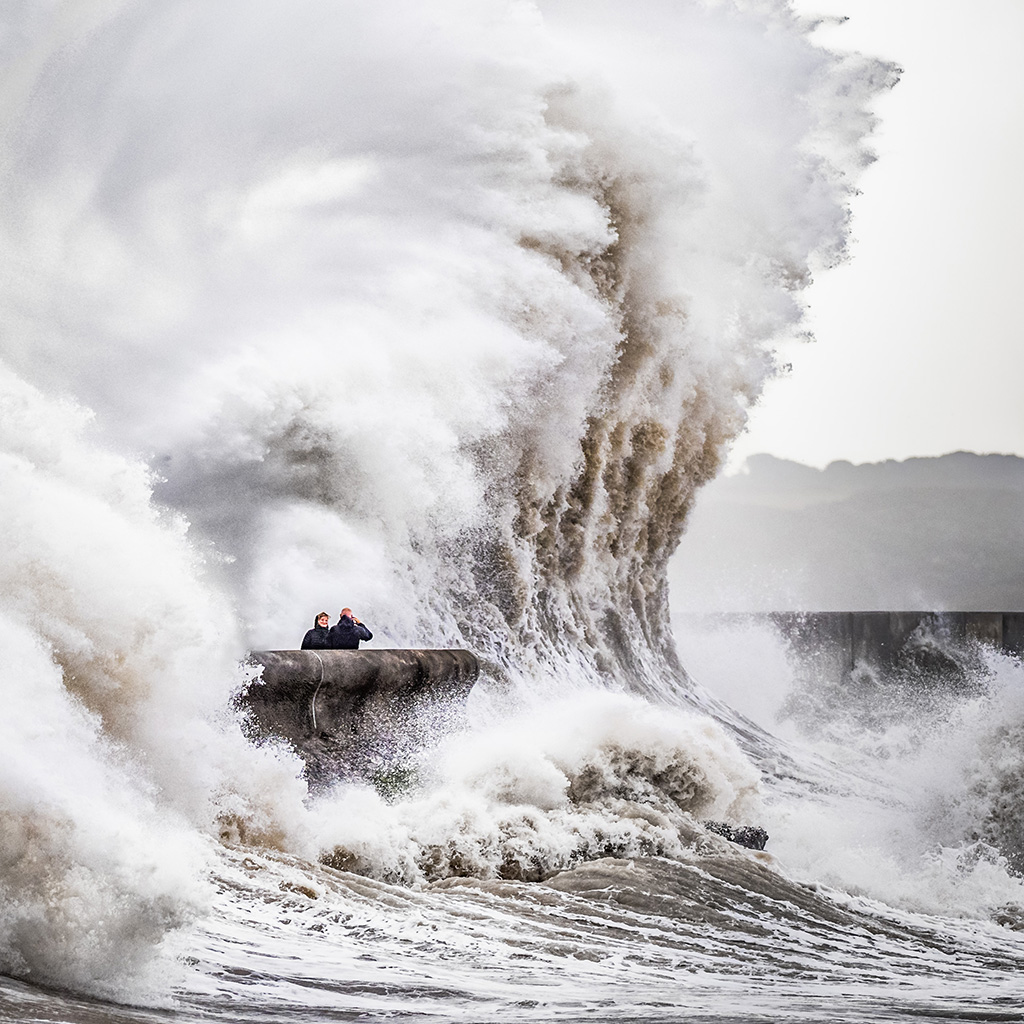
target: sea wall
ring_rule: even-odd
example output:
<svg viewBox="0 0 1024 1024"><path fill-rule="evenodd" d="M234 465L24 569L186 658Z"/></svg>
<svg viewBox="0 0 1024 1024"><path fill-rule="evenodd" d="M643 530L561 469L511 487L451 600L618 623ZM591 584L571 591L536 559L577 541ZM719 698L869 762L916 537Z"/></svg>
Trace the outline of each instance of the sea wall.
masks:
<svg viewBox="0 0 1024 1024"><path fill-rule="evenodd" d="M456 725L468 695L479 674L479 664L472 652L456 649L380 650L254 651L249 661L261 674L237 699L248 735L257 742L284 741L304 759L310 781L324 783L349 774L372 774L397 762L423 742Z"/></svg>
<svg viewBox="0 0 1024 1024"><path fill-rule="evenodd" d="M717 623L767 622L775 627L794 653L831 677L848 678L855 670L867 668L883 675L913 676L930 680L964 681L985 646L1015 657L1024 657L1024 612L853 611L849 612L778 612L726 614L713 616Z"/></svg>
<svg viewBox="0 0 1024 1024"><path fill-rule="evenodd" d="M908 647L933 642L944 647L963 647L978 641L1012 655L1024 655L1024 613L971 612L871 611L867 612L776 612L763 614L792 642L803 647L832 647L843 658L848 669L863 661L889 668Z"/></svg>

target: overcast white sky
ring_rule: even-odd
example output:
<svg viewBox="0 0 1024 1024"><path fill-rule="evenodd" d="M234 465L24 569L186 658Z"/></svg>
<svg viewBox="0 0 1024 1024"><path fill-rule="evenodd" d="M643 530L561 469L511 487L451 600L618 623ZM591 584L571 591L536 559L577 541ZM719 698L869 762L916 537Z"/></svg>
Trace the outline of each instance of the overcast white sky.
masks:
<svg viewBox="0 0 1024 1024"><path fill-rule="evenodd" d="M764 452L820 466L837 459L861 462L967 450L1024 454L1024 59L1024 0L796 0L799 11L847 15L849 22L821 32L828 45L874 53L904 67L902 82L876 104L883 122L874 140L879 159L864 175L854 209L853 259L848 265L820 274L808 294L816 343L787 347L783 357L794 366L790 375L771 384L754 413L749 431L734 448L733 468L749 454Z"/></svg>

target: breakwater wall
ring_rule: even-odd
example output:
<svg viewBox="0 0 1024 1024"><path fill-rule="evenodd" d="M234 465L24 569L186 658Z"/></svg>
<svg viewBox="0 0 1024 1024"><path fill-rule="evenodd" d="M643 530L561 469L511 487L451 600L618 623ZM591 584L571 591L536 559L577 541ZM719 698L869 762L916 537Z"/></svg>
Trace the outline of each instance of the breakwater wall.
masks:
<svg viewBox="0 0 1024 1024"><path fill-rule="evenodd" d="M936 612L873 611L869 612L767 612L764 617L773 623L786 638L803 646L833 646L843 651L850 668L858 661L885 664L897 658L906 647L930 641L949 647L963 647L976 642L988 645L1005 653L1020 656L1024 653L1024 613L984 612Z"/></svg>
<svg viewBox="0 0 1024 1024"><path fill-rule="evenodd" d="M237 699L247 734L256 742L284 741L305 761L307 778L314 783L326 783L349 774L372 774L398 761L427 740L457 723L468 695L479 674L479 662L471 652L458 649L254 651L249 656L250 665L259 671L259 676Z"/></svg>
<svg viewBox="0 0 1024 1024"><path fill-rule="evenodd" d="M834 677L847 677L859 668L869 668L888 675L959 679L977 663L984 646L1018 658L1024 657L1024 612L857 611L853 612L779 612L723 614L712 617L719 624L769 623L777 630L794 653Z"/></svg>

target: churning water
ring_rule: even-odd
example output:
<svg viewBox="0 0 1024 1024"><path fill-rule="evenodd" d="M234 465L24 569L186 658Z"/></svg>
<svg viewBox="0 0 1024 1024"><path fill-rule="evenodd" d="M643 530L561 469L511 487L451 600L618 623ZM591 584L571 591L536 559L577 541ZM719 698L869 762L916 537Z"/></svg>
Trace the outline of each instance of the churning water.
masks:
<svg viewBox="0 0 1024 1024"><path fill-rule="evenodd" d="M755 634L695 647L689 676L672 643L665 570L699 486L713 475L772 366L772 343L799 330L810 273L842 258L856 173L869 161L870 100L896 73L871 59L826 51L782 0L723 3L581 0L228 0L183 5L154 0L7 0L0 15L0 244L3 286L0 380L0 681L0 974L0 1015L38 1021L747 1020L1021 1019L1022 982L1021 670L992 661L969 692L861 710L793 678L773 642ZM289 752L246 743L230 710L246 649L295 646L316 610L346 604L372 625L377 646L469 646L486 666L462 722L413 750L364 752L405 779L398 793L349 782L311 799ZM770 852L745 851L700 826L707 818L766 827Z"/></svg>

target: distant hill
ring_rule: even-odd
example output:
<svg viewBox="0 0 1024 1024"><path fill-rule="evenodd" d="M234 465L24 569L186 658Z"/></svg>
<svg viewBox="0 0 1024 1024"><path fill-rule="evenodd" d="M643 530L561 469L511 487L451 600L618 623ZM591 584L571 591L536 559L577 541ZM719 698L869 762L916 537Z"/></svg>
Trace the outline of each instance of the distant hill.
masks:
<svg viewBox="0 0 1024 1024"><path fill-rule="evenodd" d="M749 458L742 473L714 481L702 491L688 529L670 566L672 612L792 610L979 610L1024 611L1024 457L957 452L945 456L859 465L839 461L822 470L762 454Z"/></svg>

